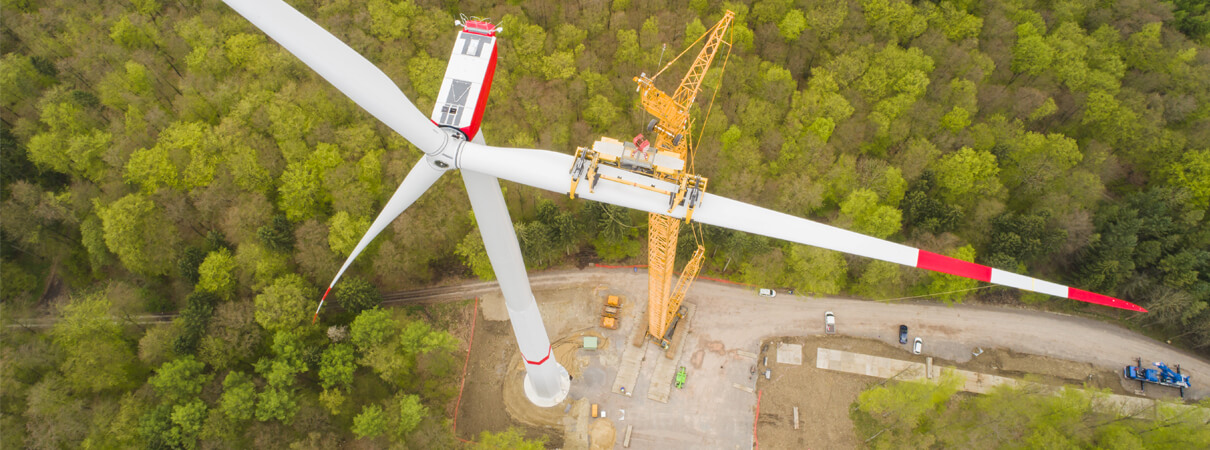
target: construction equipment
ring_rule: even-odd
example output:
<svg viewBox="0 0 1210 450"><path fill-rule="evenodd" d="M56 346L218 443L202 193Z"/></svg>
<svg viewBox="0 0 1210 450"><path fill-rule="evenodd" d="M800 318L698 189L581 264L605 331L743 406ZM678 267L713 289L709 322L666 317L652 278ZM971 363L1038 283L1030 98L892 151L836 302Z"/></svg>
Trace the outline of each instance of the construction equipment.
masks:
<svg viewBox="0 0 1210 450"><path fill-rule="evenodd" d="M621 309L621 301L618 296L609 295L601 312L601 327L609 329L617 329L619 326L619 320Z"/></svg>
<svg viewBox="0 0 1210 450"><path fill-rule="evenodd" d="M609 306L617 308L621 308L621 300L618 296L612 295L608 295L606 301L606 306Z"/></svg>
<svg viewBox="0 0 1210 450"><path fill-rule="evenodd" d="M645 72L635 79L643 108L653 116L645 130L652 140L639 133L628 143L604 136L590 149L578 148L571 171L572 179L569 194L574 199L577 186L582 177L590 182L590 193L600 180L612 181L667 195L668 213L649 212L649 266L648 336L667 348L683 300L704 261L705 252L697 229L694 234L698 245L674 286L672 282L678 240L681 229L681 220L669 215L680 207L684 208L684 222L689 223L706 190L707 179L693 173L693 142L688 138L692 124L690 113L708 71L719 51L725 46L729 53L731 45L727 32L734 18L734 12L726 11L721 19L692 45L649 78ZM673 94L669 95L655 86L655 79L704 38L705 43ZM618 176L603 175L598 171L600 163L668 182L666 186L642 185Z"/></svg>
<svg viewBox="0 0 1210 450"><path fill-rule="evenodd" d="M676 375L675 382L675 388L682 389L685 383L687 378L687 374L685 366L680 366Z"/></svg>
<svg viewBox="0 0 1210 450"><path fill-rule="evenodd" d="M612 316L603 314L601 317L600 327L604 328L614 330L618 329L619 325L618 319L616 316Z"/></svg>
<svg viewBox="0 0 1210 450"><path fill-rule="evenodd" d="M659 336L651 335L659 340L661 347L666 350L670 348L677 324L685 317L687 310L688 309L681 305L671 319L671 323L666 326L666 330L664 334ZM672 355L667 357L671 359Z"/></svg>
<svg viewBox="0 0 1210 450"><path fill-rule="evenodd" d="M1146 382L1159 385L1179 388L1181 396L1184 397L1184 389L1191 387L1189 376L1180 373L1180 366L1177 364L1175 372L1162 362L1155 362L1154 365L1158 369L1152 369L1144 368L1141 363L1141 358L1136 358L1136 366L1126 366L1123 371L1124 377L1131 380L1140 381L1140 390L1145 389Z"/></svg>

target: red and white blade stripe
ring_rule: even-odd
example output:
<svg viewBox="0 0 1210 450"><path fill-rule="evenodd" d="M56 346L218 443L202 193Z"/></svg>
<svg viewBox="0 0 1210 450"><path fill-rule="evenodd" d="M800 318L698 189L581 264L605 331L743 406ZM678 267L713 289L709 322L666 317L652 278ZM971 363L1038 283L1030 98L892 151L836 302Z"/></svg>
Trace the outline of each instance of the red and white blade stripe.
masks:
<svg viewBox="0 0 1210 450"><path fill-rule="evenodd" d="M915 267L949 274L1040 293L1081 301L1140 312L1148 312L1143 308L1123 300L1045 281L926 251L920 249Z"/></svg>

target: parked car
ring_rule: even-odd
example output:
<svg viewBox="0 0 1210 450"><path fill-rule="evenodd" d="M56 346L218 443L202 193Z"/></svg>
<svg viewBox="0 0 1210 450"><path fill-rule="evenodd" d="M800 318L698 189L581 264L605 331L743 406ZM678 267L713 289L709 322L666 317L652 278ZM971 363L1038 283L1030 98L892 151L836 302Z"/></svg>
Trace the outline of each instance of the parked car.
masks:
<svg viewBox="0 0 1210 450"><path fill-rule="evenodd" d="M769 297L775 297L777 294L775 290L771 289L761 289L759 290L759 294L760 296Z"/></svg>
<svg viewBox="0 0 1210 450"><path fill-rule="evenodd" d="M918 337L914 339L913 348L913 354L920 354L922 351L923 343L922 338Z"/></svg>
<svg viewBox="0 0 1210 450"><path fill-rule="evenodd" d="M900 324L899 329L899 340L900 344L907 344L908 334L908 326Z"/></svg>
<svg viewBox="0 0 1210 450"><path fill-rule="evenodd" d="M825 334L835 334L835 315L830 311L825 312Z"/></svg>

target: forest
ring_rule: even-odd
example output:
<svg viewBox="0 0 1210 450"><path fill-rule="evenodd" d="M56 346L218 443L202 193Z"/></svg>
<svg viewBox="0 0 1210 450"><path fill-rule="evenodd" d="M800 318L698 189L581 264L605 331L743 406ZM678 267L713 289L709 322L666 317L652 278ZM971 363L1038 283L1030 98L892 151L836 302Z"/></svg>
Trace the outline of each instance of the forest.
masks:
<svg viewBox="0 0 1210 450"><path fill-rule="evenodd" d="M460 181L447 175L379 237L334 290L335 302L313 325L310 316L327 283L421 152L363 111L228 7L217 1L0 0L0 309L0 448L447 447L461 446L448 427L465 344L451 332L453 311L380 307L382 293L493 276ZM434 103L460 15L488 17L502 26L498 65L482 132L490 144L571 152L605 135L628 140L648 122L630 79L642 72L653 73L729 10L736 12L732 51L709 75L695 115L695 165L714 193L905 244L1126 299L1151 310L1137 315L705 226L706 274L758 285L886 301L916 298L1028 307L1097 317L1210 356L1210 65L1210 9L1199 0L762 0L757 2L618 0L549 1L293 0L289 2L384 70L424 112ZM646 215L504 183L505 194L530 271L607 262L644 263ZM511 430L475 437L485 447L543 446ZM16 318L57 317L48 330L11 326ZM144 326L131 318L149 314L175 314L170 324Z"/></svg>

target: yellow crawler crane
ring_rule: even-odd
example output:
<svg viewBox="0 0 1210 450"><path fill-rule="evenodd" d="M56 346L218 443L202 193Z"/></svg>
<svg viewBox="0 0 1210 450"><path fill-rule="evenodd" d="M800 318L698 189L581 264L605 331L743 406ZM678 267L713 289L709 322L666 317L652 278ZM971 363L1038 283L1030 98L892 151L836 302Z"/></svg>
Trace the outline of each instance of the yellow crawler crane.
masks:
<svg viewBox="0 0 1210 450"><path fill-rule="evenodd" d="M669 196L669 212L682 205L686 207L685 222L690 222L693 209L706 189L707 179L693 174L693 147L688 138L691 127L690 112L705 77L716 55L723 46L730 50L731 44L727 33L734 18L734 12L726 11L722 18L692 45L671 61L653 76L641 75L635 78L643 107L654 117L647 125L646 132L655 142L650 142L641 134L628 143L605 137L595 143L592 149L577 148L576 161L572 169L572 197L582 174L594 185L600 179L633 185L645 189L658 191ZM648 335L666 346L671 338L682 302L704 259L704 248L699 234L695 233L699 245L673 287L672 278L681 223L679 219L661 214L650 213L649 218L649 276ZM655 86L655 79L704 38L706 42L673 94L669 95ZM621 178L598 174L597 167L600 163L656 177L677 186L675 193L650 186L637 185Z"/></svg>

